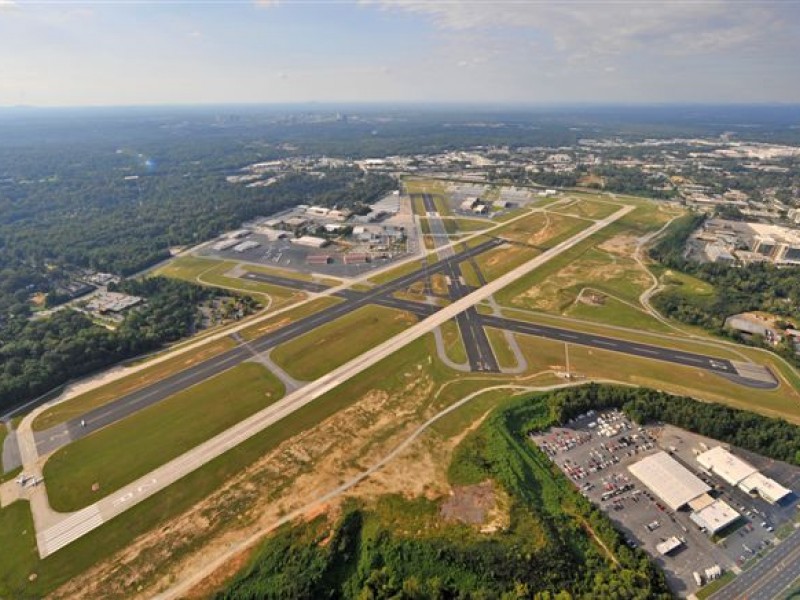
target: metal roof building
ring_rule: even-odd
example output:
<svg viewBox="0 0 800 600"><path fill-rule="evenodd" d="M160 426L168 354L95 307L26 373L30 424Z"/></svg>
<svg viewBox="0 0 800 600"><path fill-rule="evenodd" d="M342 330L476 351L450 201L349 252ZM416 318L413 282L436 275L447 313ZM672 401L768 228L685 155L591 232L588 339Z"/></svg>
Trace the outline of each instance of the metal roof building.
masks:
<svg viewBox="0 0 800 600"><path fill-rule="evenodd" d="M717 446L697 456L697 461L702 467L715 474L721 478L730 485L735 486L751 475L757 473L757 469L739 458L735 456L721 446Z"/></svg>
<svg viewBox="0 0 800 600"><path fill-rule="evenodd" d="M629 471L658 496L671 509L676 511L698 497L710 491L710 487L665 452L661 451L645 458L629 466Z"/></svg>
<svg viewBox="0 0 800 600"><path fill-rule="evenodd" d="M714 534L724 529L737 521L742 516L724 501L717 499L712 502L701 509L694 512L690 515L690 519L700 527L704 529L710 534Z"/></svg>

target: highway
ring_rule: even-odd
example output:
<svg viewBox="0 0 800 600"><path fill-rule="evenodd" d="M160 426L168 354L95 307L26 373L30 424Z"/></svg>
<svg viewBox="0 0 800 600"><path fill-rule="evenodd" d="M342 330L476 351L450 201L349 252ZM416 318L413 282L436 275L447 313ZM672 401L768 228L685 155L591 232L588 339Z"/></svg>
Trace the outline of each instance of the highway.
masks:
<svg viewBox="0 0 800 600"><path fill-rule="evenodd" d="M742 573L729 584L710 596L708 600L774 600L790 585L800 577L800 530L795 530L792 534L754 565Z"/></svg>

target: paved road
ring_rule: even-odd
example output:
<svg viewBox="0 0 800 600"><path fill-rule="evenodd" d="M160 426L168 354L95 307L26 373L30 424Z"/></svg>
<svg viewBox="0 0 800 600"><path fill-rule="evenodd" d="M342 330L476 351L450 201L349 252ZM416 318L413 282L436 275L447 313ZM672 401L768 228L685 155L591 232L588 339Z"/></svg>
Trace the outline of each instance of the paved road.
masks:
<svg viewBox="0 0 800 600"><path fill-rule="evenodd" d="M323 292L329 288L327 285L310 281L251 271L246 271L241 278L299 290L315 293L319 293Z"/></svg>
<svg viewBox="0 0 800 600"><path fill-rule="evenodd" d="M34 433L38 454L44 455L94 431L107 426L180 391L202 382L253 357L250 349L239 346L140 390L128 394L112 402L52 428ZM249 342L249 348L258 353L269 350L283 343L301 336L323 325L369 304L379 304L407 310L424 318L435 312L437 307L407 301L391 297L394 293L407 288L421 277L449 269L449 262L456 264L503 242L497 240L491 240L427 267L426 272L414 271L366 292L345 291L341 293L346 300L262 336Z"/></svg>
<svg viewBox="0 0 800 600"><path fill-rule="evenodd" d="M429 194L422 194L423 203L426 213L428 223L430 228L430 232L434 245L437 249L437 254L440 259L447 258L453 254L452 247L449 246L450 240L445 227L441 219L432 196Z"/></svg>
<svg viewBox="0 0 800 600"><path fill-rule="evenodd" d="M742 573L729 584L711 596L709 600L773 600L779 597L781 593L800 576L800 530L796 530L773 550L752 567Z"/></svg>
<svg viewBox="0 0 800 600"><path fill-rule="evenodd" d="M53 519L55 515L48 507L45 485L38 486L32 493L31 502L40 557L44 558L152 495L311 402L395 353L467 309L491 296L501 289L601 230L631 211L633 207L628 206L486 285L436 312L432 315L302 388L288 394L282 399L149 473L143 477L76 513L61 515L56 523ZM400 290L407 285L406 276L380 287L387 292L394 283ZM471 251L466 251L456 261L468 259Z"/></svg>

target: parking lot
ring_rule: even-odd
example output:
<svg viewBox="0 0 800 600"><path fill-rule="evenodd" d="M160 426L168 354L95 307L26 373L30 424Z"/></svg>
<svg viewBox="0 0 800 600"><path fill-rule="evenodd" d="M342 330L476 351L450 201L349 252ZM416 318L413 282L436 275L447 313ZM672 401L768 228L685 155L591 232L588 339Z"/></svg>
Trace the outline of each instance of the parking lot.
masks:
<svg viewBox="0 0 800 600"><path fill-rule="evenodd" d="M726 484L715 476L702 473L694 456L706 448L718 445L715 441L669 426L639 427L617 411L587 414L562 427L531 435L532 440L558 465L584 495L606 512L631 546L639 546L649 553L665 572L671 590L682 597L698 590L693 574L718 565L725 571L738 571L771 547L782 526L796 518L797 498L783 506L774 506ZM689 519L689 509L672 511L627 470L629 466L647 456L664 450L712 487L711 495L724 500L744 517L719 536L710 537ZM737 451L740 455L767 475L794 490L800 483L800 469ZM665 557L656 550L656 545L674 536L682 540L682 546Z"/></svg>

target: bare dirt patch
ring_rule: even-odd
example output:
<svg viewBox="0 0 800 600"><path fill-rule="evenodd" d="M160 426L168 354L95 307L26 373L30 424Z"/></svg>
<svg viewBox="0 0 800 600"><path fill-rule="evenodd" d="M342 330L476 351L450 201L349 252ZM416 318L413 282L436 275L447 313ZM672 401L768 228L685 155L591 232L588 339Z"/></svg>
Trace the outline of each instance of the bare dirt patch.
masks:
<svg viewBox="0 0 800 600"><path fill-rule="evenodd" d="M450 497L442 504L440 512L443 519L447 521L455 521L468 524L477 525L485 524L488 512L495 507L496 503L493 485L491 481L486 481L480 484L469 486L458 486L453 488Z"/></svg>
<svg viewBox="0 0 800 600"><path fill-rule="evenodd" d="M639 241L637 237L632 235L621 234L613 237L605 241L598 246L599 249L614 255L632 257L635 253Z"/></svg>

